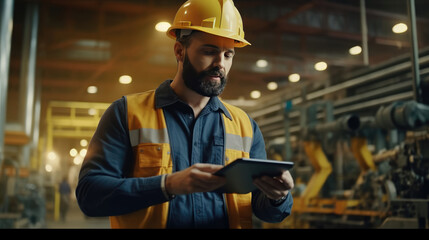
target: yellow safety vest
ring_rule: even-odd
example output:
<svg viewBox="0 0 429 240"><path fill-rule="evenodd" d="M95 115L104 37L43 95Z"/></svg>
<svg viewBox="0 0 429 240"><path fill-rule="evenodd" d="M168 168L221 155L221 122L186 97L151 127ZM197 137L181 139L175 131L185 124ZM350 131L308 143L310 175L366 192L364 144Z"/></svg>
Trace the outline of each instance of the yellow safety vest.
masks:
<svg viewBox="0 0 429 240"><path fill-rule="evenodd" d="M133 172L131 177L148 177L172 173L172 164L171 153L167 128L162 108L155 109L155 90L146 92L127 96L127 105L128 111L127 115L130 139L133 149L135 162ZM249 157L253 136L253 129L249 118L245 112L238 108L223 102L222 102L229 112L232 118L232 120L224 115L223 119L225 128L225 163L226 165L238 158L245 157ZM167 224L169 201L161 204L151 206L128 214L117 216L110 216L111 228L165 228ZM225 194L229 222L230 228L252 228L251 192L247 194Z"/></svg>

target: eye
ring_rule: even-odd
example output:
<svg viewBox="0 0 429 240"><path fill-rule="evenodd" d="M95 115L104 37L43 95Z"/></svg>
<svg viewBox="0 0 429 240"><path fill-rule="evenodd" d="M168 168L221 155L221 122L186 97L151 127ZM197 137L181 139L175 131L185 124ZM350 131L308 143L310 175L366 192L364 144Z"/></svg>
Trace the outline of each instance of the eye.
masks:
<svg viewBox="0 0 429 240"><path fill-rule="evenodd" d="M226 52L224 56L226 56L224 57L228 59L233 58L234 54L233 52Z"/></svg>

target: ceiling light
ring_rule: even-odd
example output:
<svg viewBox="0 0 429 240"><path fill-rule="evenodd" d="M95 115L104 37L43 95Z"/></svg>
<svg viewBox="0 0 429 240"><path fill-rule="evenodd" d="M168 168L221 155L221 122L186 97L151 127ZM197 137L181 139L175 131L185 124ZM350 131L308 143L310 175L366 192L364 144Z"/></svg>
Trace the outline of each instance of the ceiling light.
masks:
<svg viewBox="0 0 429 240"><path fill-rule="evenodd" d="M77 156L78 152L75 148L72 148L69 152L70 156L73 157Z"/></svg>
<svg viewBox="0 0 429 240"><path fill-rule="evenodd" d="M82 139L80 140L80 144L82 147L86 147L88 145L88 141L86 139Z"/></svg>
<svg viewBox="0 0 429 240"><path fill-rule="evenodd" d="M85 156L87 152L87 149L82 149L79 151L79 155L82 157L86 157Z"/></svg>
<svg viewBox="0 0 429 240"><path fill-rule="evenodd" d="M46 164L45 167L46 172L52 172L53 168L50 164Z"/></svg>
<svg viewBox="0 0 429 240"><path fill-rule="evenodd" d="M278 88L278 84L275 82L269 82L267 85L267 87L269 90L273 90L272 91L277 89Z"/></svg>
<svg viewBox="0 0 429 240"><path fill-rule="evenodd" d="M83 161L83 160L82 156L78 155L79 156L74 157L73 162L73 164L78 165L80 165Z"/></svg>
<svg viewBox="0 0 429 240"><path fill-rule="evenodd" d="M362 52L362 48L359 46L355 46L349 49L349 53L352 55L357 55L361 53Z"/></svg>
<svg viewBox="0 0 429 240"><path fill-rule="evenodd" d="M88 111L88 115L92 116L96 115L97 111L95 108L89 108Z"/></svg>
<svg viewBox="0 0 429 240"><path fill-rule="evenodd" d="M128 75L123 75L119 77L119 82L122 84L130 84L132 81L132 77Z"/></svg>
<svg viewBox="0 0 429 240"><path fill-rule="evenodd" d="M255 90L250 93L251 98L256 99L257 99L261 97L261 92L257 90Z"/></svg>
<svg viewBox="0 0 429 240"><path fill-rule="evenodd" d="M392 31L395 33L400 34L398 33L403 33L407 31L407 25L403 23L397 23L399 24L395 24L392 28Z"/></svg>
<svg viewBox="0 0 429 240"><path fill-rule="evenodd" d="M292 74L290 74L288 78L290 82L298 82L300 79L300 75L296 73Z"/></svg>
<svg viewBox="0 0 429 240"><path fill-rule="evenodd" d="M50 161L51 159L51 161L56 159L57 157L56 153L51 151L52 152L49 152L47 156Z"/></svg>
<svg viewBox="0 0 429 240"><path fill-rule="evenodd" d="M94 94L97 93L98 89L96 86L90 86L87 88L87 92L90 94Z"/></svg>
<svg viewBox="0 0 429 240"><path fill-rule="evenodd" d="M256 62L256 66L260 68L264 68L268 66L268 62L266 60L262 59L261 59Z"/></svg>
<svg viewBox="0 0 429 240"><path fill-rule="evenodd" d="M171 26L171 24L167 22L160 22L155 25L155 29L160 32L166 32Z"/></svg>
<svg viewBox="0 0 429 240"><path fill-rule="evenodd" d="M314 66L314 68L318 71L323 71L327 69L327 63L322 61L321 62L317 62Z"/></svg>

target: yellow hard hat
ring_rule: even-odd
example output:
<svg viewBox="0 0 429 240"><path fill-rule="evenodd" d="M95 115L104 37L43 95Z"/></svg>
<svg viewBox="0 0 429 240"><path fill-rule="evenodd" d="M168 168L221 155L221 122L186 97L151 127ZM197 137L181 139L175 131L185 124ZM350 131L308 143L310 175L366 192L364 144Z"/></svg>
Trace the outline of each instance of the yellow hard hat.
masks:
<svg viewBox="0 0 429 240"><path fill-rule="evenodd" d="M235 40L235 47L243 47L251 44L244 39L243 22L240 14L234 4L232 0L189 0L181 6L177 12L172 25L167 31L167 35L176 40L176 30L179 29L196 30L223 37Z"/></svg>

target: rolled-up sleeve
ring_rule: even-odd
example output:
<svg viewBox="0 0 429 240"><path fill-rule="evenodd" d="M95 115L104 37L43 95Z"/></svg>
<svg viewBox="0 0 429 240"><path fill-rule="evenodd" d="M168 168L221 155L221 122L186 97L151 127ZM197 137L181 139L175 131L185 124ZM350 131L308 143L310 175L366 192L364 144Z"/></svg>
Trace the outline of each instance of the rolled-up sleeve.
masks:
<svg viewBox="0 0 429 240"><path fill-rule="evenodd" d="M89 216L111 216L125 214L153 205L167 201L161 190L161 176L150 177L146 178L130 178L131 173L134 166L133 151L130 143L126 115L126 98L121 98L113 103L104 113L94 134L90 142L89 147L80 171L78 184L76 190L76 195L79 206L84 213Z"/></svg>
<svg viewBox="0 0 429 240"><path fill-rule="evenodd" d="M285 200L281 204L277 205L273 205L269 198L259 190L252 191L252 207L254 215L263 221L272 223L277 222L283 221L286 217L290 215L292 208L293 203L293 199L290 190ZM256 158L265 159L268 157L266 156L265 143L262 134L256 122L252 118L253 132L254 132L253 141L250 153L250 158Z"/></svg>

